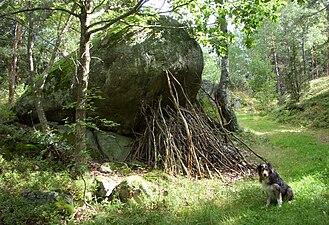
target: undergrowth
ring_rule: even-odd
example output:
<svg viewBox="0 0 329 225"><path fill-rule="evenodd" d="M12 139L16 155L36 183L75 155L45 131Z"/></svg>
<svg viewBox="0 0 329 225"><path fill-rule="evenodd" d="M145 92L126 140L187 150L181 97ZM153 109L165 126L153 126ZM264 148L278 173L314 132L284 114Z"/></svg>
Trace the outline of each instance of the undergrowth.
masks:
<svg viewBox="0 0 329 225"><path fill-rule="evenodd" d="M323 129L308 129L303 126L277 123L273 117L267 116L244 114L238 115L239 123L244 130L239 135L259 154L271 162L277 171L293 189L296 197L291 204L284 203L281 209L274 204L264 210L265 197L261 190L257 176L252 176L233 182L225 182L220 179L192 179L181 176L173 177L156 170L139 173L143 177L166 190L167 195L157 194L135 201L122 202L118 200L110 201L103 201L92 196L88 197L88 202L93 207L87 207L84 203L84 183L80 176L73 176L71 168L74 162L69 160L70 146L65 145L65 141L59 136L44 136L32 129L18 124L5 124L13 117L7 109L2 108L0 123L0 224L8 225L39 224L175 224L274 224L280 225L293 224L327 224L329 210L328 206L329 192L329 173L328 169L329 161L329 130ZM58 192L72 197L73 203L62 201L41 203L29 200L23 196L26 191ZM91 171L86 170L82 175L87 182L87 192L92 193L94 187L91 183L93 178ZM124 176L137 173L133 170L123 172L118 171L117 176ZM320 111L326 112L324 99L316 99L321 106ZM304 99L309 101L314 100L315 96ZM54 151L61 154L54 156ZM322 98L321 94L316 98ZM320 116L319 122L323 121Z"/></svg>
<svg viewBox="0 0 329 225"><path fill-rule="evenodd" d="M242 127L246 129L242 134L253 148L272 163L277 171L294 190L296 198L291 204L284 203L281 209L274 204L264 210L265 197L261 190L257 176L251 176L235 182L224 182L219 179L201 179L195 180L180 176L176 177L170 176L158 170L146 171L140 174L147 180L167 190L168 195L156 194L138 201L130 201L123 203L118 200L110 201L103 201L92 196L89 201L93 208L83 207L83 198L84 186L81 178L72 178L71 174L63 165L35 155L17 155L7 158L2 157L0 165L0 224L136 224L280 224L325 224L328 220L329 176L327 167L329 145L316 135L305 128L293 127L276 123L270 117L254 115L239 115L239 120ZM24 198L22 194L26 190L55 191L72 196L73 204L56 203L43 203L31 202ZM87 172L83 175L87 181L87 191L92 191L93 187L90 183L92 176ZM1 152L5 150L4 145L0 145ZM118 175L127 177L127 173ZM135 173L132 169L128 175Z"/></svg>
<svg viewBox="0 0 329 225"><path fill-rule="evenodd" d="M273 111L273 114L279 122L282 122L310 127L321 128L329 128L329 77L323 77L318 79L310 81L310 88L308 92L303 95L298 103L288 103L277 109Z"/></svg>

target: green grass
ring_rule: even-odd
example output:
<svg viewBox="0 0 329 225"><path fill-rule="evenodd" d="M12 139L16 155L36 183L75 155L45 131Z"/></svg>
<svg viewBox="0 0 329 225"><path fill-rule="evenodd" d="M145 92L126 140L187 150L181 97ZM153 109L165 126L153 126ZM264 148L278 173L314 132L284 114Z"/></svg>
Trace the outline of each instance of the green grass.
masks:
<svg viewBox="0 0 329 225"><path fill-rule="evenodd" d="M329 131L324 129L316 131L301 127L297 127L286 124L280 124L270 117L255 115L239 115L239 121L241 125L251 132L266 139L267 144L263 147L257 146L259 153L269 160L274 162L279 168L282 167L287 173L287 175L301 176L307 174L320 172L319 173L325 172L326 167L329 165L329 144L326 139L322 144L321 140L329 134ZM295 165L295 168L289 168L291 164Z"/></svg>
<svg viewBox="0 0 329 225"><path fill-rule="evenodd" d="M279 124L269 117L243 115L239 115L242 126L254 133L256 137L252 147L271 161L279 173L293 188L296 198L291 204L284 203L281 209L274 205L264 210L265 198L262 192L257 177L250 177L235 183L224 184L217 180L191 180L181 177L177 179L163 179L159 174L151 177L168 189L169 196L165 197L159 196L150 201L146 201L141 204L128 204L128 206L120 207L113 210L113 205L106 209L112 216L104 215L103 220L96 223L90 221L86 224L230 224L280 224L284 225L295 224L327 224L329 211L328 206L328 152L329 146L319 140L306 130Z"/></svg>
<svg viewBox="0 0 329 225"><path fill-rule="evenodd" d="M241 126L250 133L249 143L256 151L270 161L288 184L293 188L296 198L291 204L284 203L281 209L272 204L268 209L263 208L266 200L256 176L249 177L234 183L224 183L218 179L209 179L193 180L182 177L172 177L159 171L152 171L144 174L144 178L168 190L168 195L164 196L160 193L137 202L133 201L122 203L118 201L108 202L90 201L96 211L90 209L80 210L82 205L83 182L79 179L73 180L66 171L60 169L45 160L20 157L8 159L1 159L0 168L0 224L116 224L120 225L129 224L212 224L219 225L262 224L291 225L300 224L304 225L327 224L329 211L328 204L329 193L328 170L328 163L329 144L327 138L328 130L309 130L305 128L279 124L270 117L255 115L239 115L238 118ZM75 214L69 213L57 205L53 204L32 204L21 199L21 194L25 189L62 192L71 195L74 200ZM93 187L89 184L88 191Z"/></svg>
<svg viewBox="0 0 329 225"><path fill-rule="evenodd" d="M262 137L260 141L256 141L253 146L258 152L271 162L280 174L292 187L295 193L296 198L291 205L287 205L285 210L278 210L276 215L280 218L287 218L289 221L277 221L276 224L327 224L329 211L328 204L329 190L328 192L329 182L329 173L328 169L329 163L329 146L327 141L323 141L323 136L328 134L328 130L315 131L300 127L296 127L287 124L283 125L275 122L273 118L265 116L253 115L239 115L239 121L242 126L257 136ZM268 217L272 216L268 215L261 216L264 220L265 225L268 221Z"/></svg>

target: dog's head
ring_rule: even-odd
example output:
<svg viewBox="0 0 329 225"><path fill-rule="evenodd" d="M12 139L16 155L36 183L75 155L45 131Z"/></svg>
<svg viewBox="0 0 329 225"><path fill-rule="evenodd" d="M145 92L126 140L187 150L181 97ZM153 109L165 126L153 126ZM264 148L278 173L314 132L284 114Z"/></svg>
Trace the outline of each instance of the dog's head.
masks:
<svg viewBox="0 0 329 225"><path fill-rule="evenodd" d="M269 177L274 171L274 170L271 164L269 163L263 163L265 164L261 164L257 167L257 171L261 180L267 178L265 177Z"/></svg>

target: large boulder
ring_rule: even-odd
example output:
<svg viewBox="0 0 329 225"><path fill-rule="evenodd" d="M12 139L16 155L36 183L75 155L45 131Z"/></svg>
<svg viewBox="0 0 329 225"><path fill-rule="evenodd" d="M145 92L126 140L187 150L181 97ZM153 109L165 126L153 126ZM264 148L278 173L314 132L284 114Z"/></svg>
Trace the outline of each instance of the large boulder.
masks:
<svg viewBox="0 0 329 225"><path fill-rule="evenodd" d="M91 51L92 57L89 85L91 90L97 88L102 99L94 99L96 110L88 115L109 119L120 124L117 130L124 134L130 134L134 130L138 130L142 125L139 110L142 104L152 104L161 97L163 105L170 104L166 71L170 71L184 88L187 95L193 101L200 87L203 67L203 57L201 48L195 40L190 37L177 21L167 17L161 17L155 22L150 23L150 28L136 28L117 32L111 31L106 34L99 35L95 40ZM44 107L48 120L60 122L67 117L74 119L74 109L63 109L64 106L74 102L75 78L75 67L72 53L71 56L57 62L48 77L44 98ZM30 95L26 94L17 102L15 112L22 122L28 123L37 118L32 99ZM182 97L181 104L185 102Z"/></svg>

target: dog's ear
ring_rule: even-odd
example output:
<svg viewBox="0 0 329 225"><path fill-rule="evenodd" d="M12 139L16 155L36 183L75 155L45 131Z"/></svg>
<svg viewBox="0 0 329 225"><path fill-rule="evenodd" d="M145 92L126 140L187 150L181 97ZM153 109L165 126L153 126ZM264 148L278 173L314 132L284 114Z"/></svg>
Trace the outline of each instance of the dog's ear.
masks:
<svg viewBox="0 0 329 225"><path fill-rule="evenodd" d="M269 169L273 174L274 170L274 169L270 163L267 163L267 165Z"/></svg>
<svg viewBox="0 0 329 225"><path fill-rule="evenodd" d="M261 170L262 165L259 165L256 169L257 173L259 174Z"/></svg>

